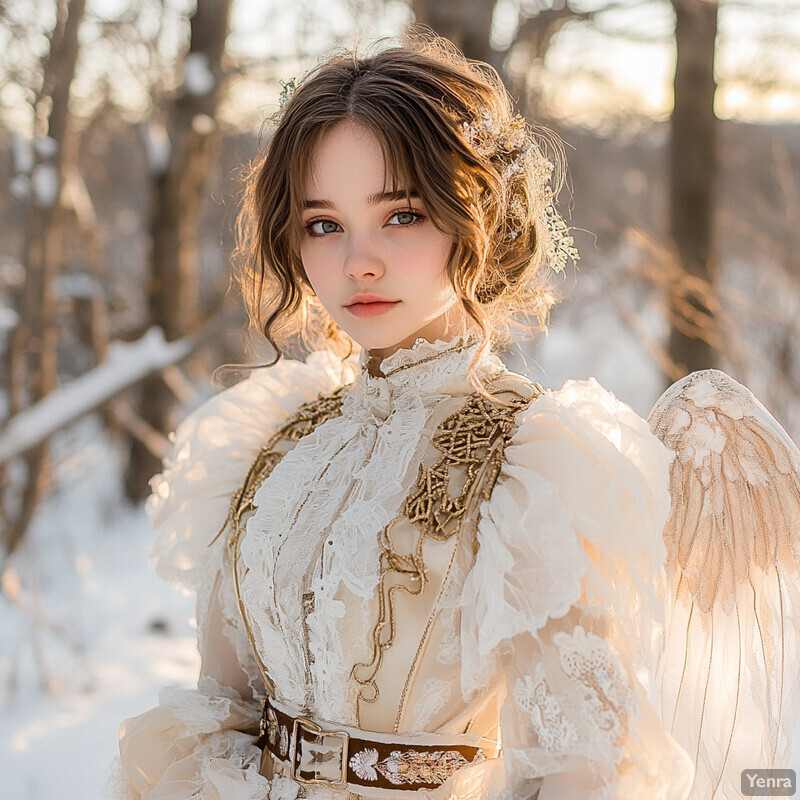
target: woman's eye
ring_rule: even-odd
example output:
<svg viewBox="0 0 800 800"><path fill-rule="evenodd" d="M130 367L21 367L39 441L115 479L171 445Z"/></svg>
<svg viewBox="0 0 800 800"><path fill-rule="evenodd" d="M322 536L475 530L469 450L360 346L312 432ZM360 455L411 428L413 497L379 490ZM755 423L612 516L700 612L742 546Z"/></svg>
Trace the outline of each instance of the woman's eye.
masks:
<svg viewBox="0 0 800 800"><path fill-rule="evenodd" d="M422 215L411 211L401 211L392 215L391 220L398 220L395 222L390 222L390 224L401 226L408 226L422 220Z"/></svg>
<svg viewBox="0 0 800 800"><path fill-rule="evenodd" d="M307 226L309 231L313 235L321 236L337 232L339 228L338 224L330 220L318 220L311 223Z"/></svg>

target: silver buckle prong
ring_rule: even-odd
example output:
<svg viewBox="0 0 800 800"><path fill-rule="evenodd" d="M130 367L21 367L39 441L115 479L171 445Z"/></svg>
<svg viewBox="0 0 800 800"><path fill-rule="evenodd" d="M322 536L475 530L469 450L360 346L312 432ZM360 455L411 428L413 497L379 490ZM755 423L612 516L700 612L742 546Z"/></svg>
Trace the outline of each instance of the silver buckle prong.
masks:
<svg viewBox="0 0 800 800"><path fill-rule="evenodd" d="M268 698L269 697L265 696L262 702L261 707L261 713L259 721L259 737L262 738L266 735L267 731L267 712Z"/></svg>

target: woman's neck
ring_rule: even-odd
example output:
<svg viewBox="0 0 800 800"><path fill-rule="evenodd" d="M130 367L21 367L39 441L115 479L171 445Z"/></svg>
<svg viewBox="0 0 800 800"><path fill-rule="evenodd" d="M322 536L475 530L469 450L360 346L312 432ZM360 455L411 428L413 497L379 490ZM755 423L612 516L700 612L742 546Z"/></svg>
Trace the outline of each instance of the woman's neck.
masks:
<svg viewBox="0 0 800 800"><path fill-rule="evenodd" d="M389 356L401 349L411 349L418 339L423 339L429 342L442 341L451 341L460 335L466 335L471 332L476 333L477 329L467 325L463 316L456 322L452 322L442 317L437 318L408 337L389 347L368 349L367 371L373 377L384 377L381 367L382 362Z"/></svg>

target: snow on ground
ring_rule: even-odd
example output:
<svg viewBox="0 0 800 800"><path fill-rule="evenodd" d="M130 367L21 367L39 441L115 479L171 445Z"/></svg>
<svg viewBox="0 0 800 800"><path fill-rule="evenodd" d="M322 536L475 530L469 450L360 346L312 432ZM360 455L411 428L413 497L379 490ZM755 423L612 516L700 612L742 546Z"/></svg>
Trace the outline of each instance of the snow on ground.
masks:
<svg viewBox="0 0 800 800"><path fill-rule="evenodd" d="M0 800L99 800L116 747L118 723L155 705L159 688L168 682L192 686L199 666L192 626L193 602L159 580L146 560L154 536L142 507L129 507L119 494L121 454L107 440L95 418L87 418L60 436L56 448L55 491L47 498L23 548L3 576L4 586L17 605L0 596ZM601 311L570 318L568 325L555 325L546 343L527 357L528 375L556 388L567 378L593 376L644 415L660 393L658 373L644 349L606 313ZM505 358L513 369L522 367L521 358ZM796 747L792 767L800 771Z"/></svg>
<svg viewBox="0 0 800 800"><path fill-rule="evenodd" d="M194 612L193 601L161 582L146 562L153 534L142 507L130 508L120 496L120 456L107 441L93 418L74 426L57 448L56 479L60 488L48 498L31 531L27 544L4 575L4 585L17 595L18 608L0 598L0 767L2 800L99 800L115 752L119 721L156 705L158 689L165 683L194 684L198 665L194 634L189 622Z"/></svg>

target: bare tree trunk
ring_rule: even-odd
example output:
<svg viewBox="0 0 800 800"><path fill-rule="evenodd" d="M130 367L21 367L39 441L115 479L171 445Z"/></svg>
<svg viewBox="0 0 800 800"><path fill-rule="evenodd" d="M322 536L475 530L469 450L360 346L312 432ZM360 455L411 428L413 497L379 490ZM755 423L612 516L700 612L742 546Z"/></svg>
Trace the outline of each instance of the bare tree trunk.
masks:
<svg viewBox="0 0 800 800"><path fill-rule="evenodd" d="M429 26L437 33L449 39L457 45L468 58L484 61L495 67L506 85L512 90L519 92L522 110L527 111L529 103L525 94L526 86L511 86L504 65L508 50L497 51L492 48L490 42L492 22L497 0L412 0L411 5L417 23ZM509 47L524 43L530 49L530 59L542 61L554 34L568 21L591 18L591 13L575 10L567 2L550 8L540 8L531 16L522 19L515 39Z"/></svg>
<svg viewBox="0 0 800 800"><path fill-rule="evenodd" d="M519 104L523 113L539 121L542 114L540 75L544 68L544 60L554 36L562 29L567 22L591 19L591 12L578 11L567 3L539 9L536 14L522 20L518 30L516 38L511 47L521 45L525 47L527 52L527 66L521 76L508 76L502 73L507 86L512 93L519 97Z"/></svg>
<svg viewBox="0 0 800 800"><path fill-rule="evenodd" d="M490 36L492 21L496 0L412 0L412 7L416 22L430 27L437 33L449 39L460 48L468 58L477 59L491 63L496 67L496 55L490 46Z"/></svg>
<svg viewBox="0 0 800 800"><path fill-rule="evenodd" d="M683 278L670 297L671 332L669 342L669 355L682 373L715 366L719 344L714 311L716 302L714 250L713 246L714 190L717 167L717 122L714 112L715 81L714 76L714 59L717 28L718 0L672 0L676 16L676 34L677 58L674 82L674 109L671 117L670 228Z"/></svg>
<svg viewBox="0 0 800 800"><path fill-rule="evenodd" d="M55 285L60 269L61 210L60 202L64 165L64 147L70 124L69 97L79 51L78 33L85 13L85 0L71 0L59 3L57 21L51 37L49 54L45 63L42 88L36 104L36 159L31 178L27 249L25 254L26 276L22 312L11 342L11 413L36 402L54 390L57 384L57 354L58 336ZM5 541L7 552L13 551L24 535L36 509L46 477L47 447L44 443L26 457L27 474L21 507L6 532Z"/></svg>
<svg viewBox="0 0 800 800"><path fill-rule="evenodd" d="M168 342L192 333L200 322L198 230L204 188L208 173L218 154L219 136L215 120L225 83L224 49L230 23L231 0L199 0L191 24L190 48L184 64L184 83L168 112L167 131L169 142L168 162L162 166L154 165L152 218L151 286L149 290L150 324L162 327ZM158 376L143 383L139 401L139 416L155 430L165 434L173 427L174 394ZM131 499L142 499L147 493L147 481L160 467L160 461L138 440L133 439L125 481L126 492Z"/></svg>
<svg viewBox="0 0 800 800"><path fill-rule="evenodd" d="M72 212L76 226L82 238L82 245L92 280L87 292L73 301L75 318L81 338L93 353L95 366L106 360L109 342L108 304L102 288L106 283L105 254L105 236L86 184L78 167L79 157L79 137L72 131L64 145L65 163L63 171L64 199L63 206Z"/></svg>

